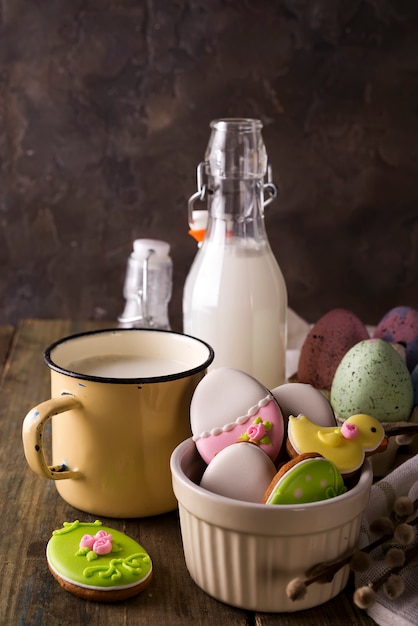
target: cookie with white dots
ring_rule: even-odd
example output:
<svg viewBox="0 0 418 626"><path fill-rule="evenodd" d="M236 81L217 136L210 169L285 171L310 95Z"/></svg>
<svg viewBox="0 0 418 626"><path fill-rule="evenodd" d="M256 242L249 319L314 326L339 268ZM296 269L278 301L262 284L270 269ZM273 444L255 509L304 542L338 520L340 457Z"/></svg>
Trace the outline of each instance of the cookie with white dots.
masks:
<svg viewBox="0 0 418 626"><path fill-rule="evenodd" d="M347 489L341 474L333 462L315 453L305 453L295 457L281 467L271 482L264 496L262 503L276 505L290 505L305 504L329 499L345 493Z"/></svg>

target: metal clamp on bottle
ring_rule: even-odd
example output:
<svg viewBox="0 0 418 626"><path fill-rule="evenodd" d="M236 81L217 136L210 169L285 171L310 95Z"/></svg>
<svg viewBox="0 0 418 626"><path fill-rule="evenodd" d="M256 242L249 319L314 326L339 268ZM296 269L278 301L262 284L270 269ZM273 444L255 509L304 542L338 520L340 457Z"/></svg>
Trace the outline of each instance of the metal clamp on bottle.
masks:
<svg viewBox="0 0 418 626"><path fill-rule="evenodd" d="M188 201L188 214L189 234L197 240L200 244L205 236L208 215L207 209L193 210L194 203L198 200L202 202L206 200L208 189L207 184L203 183L205 168L208 162L202 161L197 167L197 192L191 195Z"/></svg>
<svg viewBox="0 0 418 626"><path fill-rule="evenodd" d="M201 161L197 167L197 191L191 195L188 201L188 215L189 233L200 245L205 235L208 218L208 211L206 207L198 210L194 209L194 205L196 201L205 202L208 194L213 192L208 187L207 183L203 182L205 174L205 168L210 164L206 161ZM267 171L267 183L263 184L264 198L263 207L269 205L278 195L278 186L273 182L272 171L272 166L268 164Z"/></svg>

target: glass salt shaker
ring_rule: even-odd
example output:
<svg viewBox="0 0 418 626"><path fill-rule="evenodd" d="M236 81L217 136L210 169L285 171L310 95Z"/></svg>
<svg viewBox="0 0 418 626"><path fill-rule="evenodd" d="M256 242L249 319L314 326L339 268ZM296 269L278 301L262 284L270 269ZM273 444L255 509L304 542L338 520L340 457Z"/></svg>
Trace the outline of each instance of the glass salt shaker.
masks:
<svg viewBox="0 0 418 626"><path fill-rule="evenodd" d="M167 242L151 239L136 239L133 244L133 251L128 259L127 268L123 292L126 302L122 315L118 317L119 327L132 327L145 328L170 329L168 306L172 292L172 260L170 256L170 246Z"/></svg>
<svg viewBox="0 0 418 626"><path fill-rule="evenodd" d="M211 121L211 133L204 160L197 168L198 191L189 199L189 231L200 243L185 283L183 295L183 329L185 333L201 338L214 348L215 358L211 368L222 366L237 368L255 377L267 387L271 389L285 382L285 366L287 331L287 290L282 273L270 247L265 228L264 208L277 194L277 189L271 180L271 169L267 165L267 156L261 133L262 123L254 119L229 118ZM194 209L195 200L207 200L207 214Z"/></svg>

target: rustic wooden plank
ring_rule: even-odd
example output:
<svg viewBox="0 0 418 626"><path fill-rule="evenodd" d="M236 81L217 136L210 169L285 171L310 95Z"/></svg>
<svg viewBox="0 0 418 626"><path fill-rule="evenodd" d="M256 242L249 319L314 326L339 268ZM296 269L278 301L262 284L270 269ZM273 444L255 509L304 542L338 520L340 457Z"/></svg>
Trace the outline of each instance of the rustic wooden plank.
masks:
<svg viewBox="0 0 418 626"><path fill-rule="evenodd" d="M140 596L124 603L105 605L81 600L62 590L49 573L45 557L45 547L52 530L61 527L63 521L78 519L94 521L95 517L76 510L61 499L52 483L37 476L27 467L21 443L21 426L24 416L33 405L49 396L49 371L42 358L45 347L60 336L92 328L105 327L107 323L30 320L19 324L14 342L6 360L7 366L1 391L0 421L2 432L0 443L0 495L2 506L0 545L1 578L0 613L2 623L70 626L75 624L124 626L128 624L167 625L220 623L243 626L252 623L252 617L246 612L227 607L206 595L192 581L186 569L182 551L177 513L141 520L113 520L102 518L103 522L128 533L141 542L150 553L154 564L154 578L147 590Z"/></svg>
<svg viewBox="0 0 418 626"><path fill-rule="evenodd" d="M10 325L6 326L0 326L0 377L1 377L4 365L7 359L7 356L11 347L11 343L14 335L15 329L13 326Z"/></svg>

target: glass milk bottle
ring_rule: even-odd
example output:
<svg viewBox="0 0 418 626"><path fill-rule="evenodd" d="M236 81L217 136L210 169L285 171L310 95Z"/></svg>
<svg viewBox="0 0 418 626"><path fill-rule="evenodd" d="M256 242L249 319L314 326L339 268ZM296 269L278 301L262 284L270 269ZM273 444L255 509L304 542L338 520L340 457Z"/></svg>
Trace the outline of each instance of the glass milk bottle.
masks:
<svg viewBox="0 0 418 626"><path fill-rule="evenodd" d="M252 375L270 389L285 382L285 365L287 326L287 291L283 276L268 242L264 221L264 206L274 198L278 190L272 182L263 183L267 172L267 156L261 133L262 123L254 119L229 118L212 121L210 138L203 163L198 166L198 191L189 199L189 221L191 230L203 234L199 248L186 280L183 295L183 316L184 332L205 340L214 348L215 356L212 368L222 366L234 367ZM193 206L196 199L207 200L207 220L206 231L202 230L203 212L194 210Z"/></svg>

